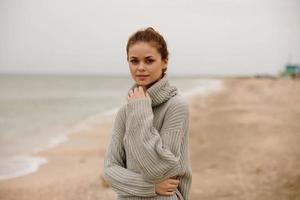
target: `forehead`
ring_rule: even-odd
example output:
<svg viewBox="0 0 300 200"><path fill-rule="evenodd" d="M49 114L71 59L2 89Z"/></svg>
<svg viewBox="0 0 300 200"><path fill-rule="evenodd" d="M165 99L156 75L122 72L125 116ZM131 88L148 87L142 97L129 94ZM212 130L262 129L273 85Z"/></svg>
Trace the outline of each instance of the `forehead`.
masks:
<svg viewBox="0 0 300 200"><path fill-rule="evenodd" d="M145 42L138 42L133 45L128 49L128 53L129 57L146 57L151 56L155 57L160 55L156 47L155 47L149 43Z"/></svg>

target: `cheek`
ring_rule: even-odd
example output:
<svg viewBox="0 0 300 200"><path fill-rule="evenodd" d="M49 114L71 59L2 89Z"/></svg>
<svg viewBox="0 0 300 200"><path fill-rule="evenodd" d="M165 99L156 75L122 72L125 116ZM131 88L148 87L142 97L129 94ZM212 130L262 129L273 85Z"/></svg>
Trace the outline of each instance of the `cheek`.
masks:
<svg viewBox="0 0 300 200"><path fill-rule="evenodd" d="M131 73L133 73L135 71L135 67L134 66L129 64L129 68Z"/></svg>
<svg viewBox="0 0 300 200"><path fill-rule="evenodd" d="M152 72L156 74L160 74L162 70L162 66L158 65L154 66L153 65Z"/></svg>

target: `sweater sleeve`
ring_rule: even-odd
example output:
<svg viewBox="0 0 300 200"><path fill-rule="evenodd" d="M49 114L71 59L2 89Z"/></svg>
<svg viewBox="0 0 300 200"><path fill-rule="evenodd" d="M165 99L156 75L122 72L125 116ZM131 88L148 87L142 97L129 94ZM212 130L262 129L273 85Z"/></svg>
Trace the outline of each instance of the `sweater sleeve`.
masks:
<svg viewBox="0 0 300 200"><path fill-rule="evenodd" d="M127 104L126 115L126 128L125 141L129 147L129 150L136 160L139 167L146 179L152 182L160 182L170 177L180 175L181 167L179 162L181 154L181 145L188 128L189 112L188 105L183 99L178 99L172 103L170 105L165 113L163 125L159 133L153 125L153 117L154 117L151 105L151 99L148 97L146 98L130 100Z"/></svg>
<svg viewBox="0 0 300 200"><path fill-rule="evenodd" d="M154 184L146 181L144 177L140 174L134 172L126 168L125 153L122 141L125 130L123 106L118 112L116 116L115 121L113 126L111 139L105 155L104 162L104 178L118 195L127 197L131 196L152 197L157 196Z"/></svg>

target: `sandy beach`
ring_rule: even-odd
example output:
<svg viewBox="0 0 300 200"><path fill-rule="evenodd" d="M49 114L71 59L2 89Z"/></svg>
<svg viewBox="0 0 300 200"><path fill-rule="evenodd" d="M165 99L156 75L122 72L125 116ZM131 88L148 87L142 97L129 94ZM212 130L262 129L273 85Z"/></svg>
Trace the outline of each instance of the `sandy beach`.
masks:
<svg viewBox="0 0 300 200"><path fill-rule="evenodd" d="M191 200L215 200L219 199L242 200L300 200L300 81L277 79L231 78L223 80L224 86L222 90L205 96L195 95L189 98L191 114L190 127L190 152L193 174L193 179L191 195ZM9 180L0 181L0 200L91 200L108 200L116 198L116 194L103 183L101 176L103 169L103 158L110 136L112 125L112 119L107 119L91 124L89 129L69 135L71 140L52 149L38 153L37 156L42 156L48 158L48 163L41 166L37 172Z"/></svg>

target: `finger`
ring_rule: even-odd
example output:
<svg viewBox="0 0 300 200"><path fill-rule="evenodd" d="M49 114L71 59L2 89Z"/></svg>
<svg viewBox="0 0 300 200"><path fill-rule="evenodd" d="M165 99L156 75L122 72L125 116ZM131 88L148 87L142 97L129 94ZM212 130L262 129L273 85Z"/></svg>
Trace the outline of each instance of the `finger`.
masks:
<svg viewBox="0 0 300 200"><path fill-rule="evenodd" d="M138 88L136 87L135 87L133 92L136 93L138 92Z"/></svg>
<svg viewBox="0 0 300 200"><path fill-rule="evenodd" d="M178 183L174 183L176 184L169 184L170 187L173 187L177 188L178 187Z"/></svg>
<svg viewBox="0 0 300 200"><path fill-rule="evenodd" d="M139 88L141 93L145 96L146 96L146 91L141 85L140 88Z"/></svg>
<svg viewBox="0 0 300 200"><path fill-rule="evenodd" d="M144 90L142 86L140 86L138 87L138 91L141 95L145 95L145 94Z"/></svg>
<svg viewBox="0 0 300 200"><path fill-rule="evenodd" d="M165 194L170 196L175 194L175 191L171 191L173 192L165 192L167 193Z"/></svg>
<svg viewBox="0 0 300 200"><path fill-rule="evenodd" d="M172 185L168 186L167 192L168 191L174 191L178 188L177 187L176 185Z"/></svg>
<svg viewBox="0 0 300 200"><path fill-rule="evenodd" d="M168 188L167 190L168 192L172 192L176 191L177 188Z"/></svg>
<svg viewBox="0 0 300 200"><path fill-rule="evenodd" d="M169 187L173 187L177 188L178 187L178 183L171 183L167 186Z"/></svg>
<svg viewBox="0 0 300 200"><path fill-rule="evenodd" d="M175 179L168 179L168 182L171 184L178 184L179 182L179 180Z"/></svg>
<svg viewBox="0 0 300 200"><path fill-rule="evenodd" d="M179 177L177 176L174 176L169 178L173 179L177 179Z"/></svg>
<svg viewBox="0 0 300 200"><path fill-rule="evenodd" d="M128 94L130 97L133 93L133 90L131 89Z"/></svg>

